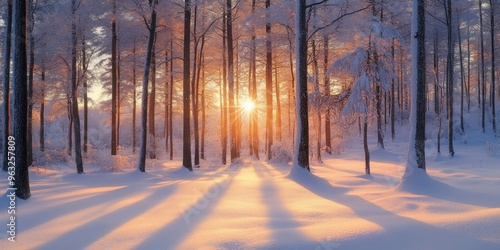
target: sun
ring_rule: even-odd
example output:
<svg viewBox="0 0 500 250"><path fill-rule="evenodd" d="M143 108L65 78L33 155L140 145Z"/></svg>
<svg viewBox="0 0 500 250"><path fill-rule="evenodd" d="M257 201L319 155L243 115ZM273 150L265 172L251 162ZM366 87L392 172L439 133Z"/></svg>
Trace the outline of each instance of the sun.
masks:
<svg viewBox="0 0 500 250"><path fill-rule="evenodd" d="M252 100L248 99L244 101L241 106L244 111L246 112L250 112L254 110L255 108L255 104Z"/></svg>

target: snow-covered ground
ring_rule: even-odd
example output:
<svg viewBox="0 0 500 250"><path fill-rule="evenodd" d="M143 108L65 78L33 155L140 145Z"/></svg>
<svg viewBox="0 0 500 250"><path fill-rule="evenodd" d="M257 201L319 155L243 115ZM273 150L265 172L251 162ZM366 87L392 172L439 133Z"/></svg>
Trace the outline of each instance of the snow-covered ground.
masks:
<svg viewBox="0 0 500 250"><path fill-rule="evenodd" d="M165 162L149 168L146 174L133 170L115 172L99 171L99 166L86 166L86 174L77 176L72 166L52 166L48 169L30 169L32 196L28 201L16 200L17 231L15 244L7 240L8 206L7 194L1 195L0 216L0 249L262 249L500 249L500 144L497 138L472 130L466 138L457 134L455 158L447 156L447 147L442 147L443 155L437 155L434 140L429 140L427 155L429 178L419 177L417 181L398 185L403 172L407 145L404 131L399 134L395 143L386 138L386 150L372 150L372 176L365 176L361 140L357 138L349 141L340 155L324 157L324 162L311 164L313 175L305 175L299 171L290 174L290 166L286 164L270 164L263 161L244 159L241 163L227 166L214 166L210 164L191 173L179 168L181 162ZM3 193L7 186L7 173L1 172L0 187Z"/></svg>

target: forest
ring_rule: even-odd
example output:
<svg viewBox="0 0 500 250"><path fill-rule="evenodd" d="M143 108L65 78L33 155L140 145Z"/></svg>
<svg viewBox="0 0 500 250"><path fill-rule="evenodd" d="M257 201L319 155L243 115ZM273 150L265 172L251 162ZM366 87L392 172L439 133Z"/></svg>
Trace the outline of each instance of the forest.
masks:
<svg viewBox="0 0 500 250"><path fill-rule="evenodd" d="M0 185L5 192L0 198L0 221L8 226L0 234L0 249L109 248L132 249L196 249L201 247L220 249L361 249L372 247L379 249L498 249L500 245L500 196L496 191L500 185L500 133L497 129L499 92L496 88L498 76L500 1L494 0L159 0L2 0L0 7L0 157Z"/></svg>

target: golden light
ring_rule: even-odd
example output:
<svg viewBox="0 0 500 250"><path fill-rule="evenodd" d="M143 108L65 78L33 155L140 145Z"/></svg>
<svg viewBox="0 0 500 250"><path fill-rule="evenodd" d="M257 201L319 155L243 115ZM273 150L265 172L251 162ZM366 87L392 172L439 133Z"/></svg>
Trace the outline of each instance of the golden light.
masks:
<svg viewBox="0 0 500 250"><path fill-rule="evenodd" d="M255 108L255 104L252 100L248 99L244 101L241 106L244 111L246 112L250 112L254 110Z"/></svg>

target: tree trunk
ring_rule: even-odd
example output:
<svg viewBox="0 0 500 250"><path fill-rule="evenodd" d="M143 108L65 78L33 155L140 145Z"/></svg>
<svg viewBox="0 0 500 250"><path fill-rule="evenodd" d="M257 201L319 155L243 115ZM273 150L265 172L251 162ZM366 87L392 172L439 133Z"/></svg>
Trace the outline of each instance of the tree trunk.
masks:
<svg viewBox="0 0 500 250"><path fill-rule="evenodd" d="M78 7L76 5L76 0L72 0L72 23L71 25L72 29L71 58L72 56L71 63L71 107L72 105L71 111L73 119L73 123L75 151L75 159L77 171L78 174L82 174L84 172L82 159L81 140L80 122L77 95L78 95L77 86L77 44L76 15L76 11Z"/></svg>
<svg viewBox="0 0 500 250"><path fill-rule="evenodd" d="M169 118L169 98L170 100L169 93L169 80L168 75L169 77L168 51L169 50L165 49L165 71L164 102L165 111L164 114L164 126L165 146L165 153L167 154L169 150L169 125L170 127Z"/></svg>
<svg viewBox="0 0 500 250"><path fill-rule="evenodd" d="M185 0L184 13L184 42L183 59L184 57L183 66L183 167L187 168L190 171L192 171L191 151L190 130L190 99L189 101L190 94L190 62L191 64L190 55L190 40L191 8L191 0Z"/></svg>
<svg viewBox="0 0 500 250"><path fill-rule="evenodd" d="M68 152L67 150L68 156L72 156L73 146L73 128L72 130L73 124L73 118L71 108L71 97L68 93L67 98L67 103L68 121Z"/></svg>
<svg viewBox="0 0 500 250"><path fill-rule="evenodd" d="M17 197L25 200L31 197L29 182L29 176L27 158L27 139L26 135L27 119L26 113L28 101L27 96L27 65L26 42L26 0L14 0L13 9L13 42L14 46L13 69L13 106L14 110L12 120L12 125L13 137L8 137L6 141L11 141L15 142L15 149L7 151L11 153L4 156L15 155L15 167L13 170L10 163L8 168L9 172L15 170L15 178L12 187L17 189L15 193Z"/></svg>
<svg viewBox="0 0 500 250"><path fill-rule="evenodd" d="M327 99L330 95L331 90L330 89L330 80L328 72L329 58L329 39L328 34L323 35L324 59L323 63L324 83L324 92ZM325 141L326 151L328 154L332 154L331 144L330 111L330 105L327 105L326 109L325 120Z"/></svg>
<svg viewBox="0 0 500 250"><path fill-rule="evenodd" d="M7 14L5 18L5 40L3 58L4 56L3 81L4 85L3 92L3 98L4 102L3 109L3 116L4 120L3 125L3 139L2 143L3 149L3 156L4 156L2 161L3 165L3 171L8 171L8 161L6 156L8 155L8 138L10 134L10 82L10 75L11 53L12 22L12 11L13 0L7 0L8 5L7 8Z"/></svg>
<svg viewBox="0 0 500 250"><path fill-rule="evenodd" d="M368 122L368 114L366 113L364 114L363 129L363 143L365 158L365 174L370 175L370 154L368 146L367 132Z"/></svg>
<svg viewBox="0 0 500 250"><path fill-rule="evenodd" d="M485 94L486 90L485 73L484 52L483 30L482 6L482 0L479 0L479 7L480 25L479 23L480 29L480 40L481 68L481 80L482 84L481 97L481 115L482 113L481 119L482 131L485 132Z"/></svg>
<svg viewBox="0 0 500 250"><path fill-rule="evenodd" d="M222 113L221 124L221 135L222 139L221 143L222 149L222 164L226 165L227 161L227 62L226 53L227 49L226 40L226 8L224 10L222 21L222 37L223 41L222 48L223 46L222 57L222 87L222 102L221 109Z"/></svg>
<svg viewBox="0 0 500 250"><path fill-rule="evenodd" d="M146 153L147 141L147 116L148 94L148 86L149 72L151 64L152 53L154 45L156 29L156 0L150 0L151 12L151 20L149 26L149 34L147 47L146 56L144 67L144 73L142 79L142 99L141 108L142 106L141 115L141 141L139 157L138 164L138 168L140 172L145 172Z"/></svg>
<svg viewBox="0 0 500 250"><path fill-rule="evenodd" d="M464 86L465 82L464 69L463 61L462 48L462 42L461 35L460 22L458 22L458 34L459 50L460 70L461 73L460 78L461 95L460 106L460 128L463 134L464 132L465 134L464 125L463 113L464 107Z"/></svg>
<svg viewBox="0 0 500 250"><path fill-rule="evenodd" d="M493 0L489 0L490 8L490 22L491 44L491 86L490 90L491 94L491 104L492 124L493 132L496 136L496 118L495 97L495 69L496 71L495 64L495 44L494 37L495 39L494 6L494 1Z"/></svg>
<svg viewBox="0 0 500 250"><path fill-rule="evenodd" d="M273 103L272 96L273 98L272 81L272 50L271 33L270 14L268 10L266 13L266 39L265 43L266 49L266 141L266 148L267 160L271 160L271 147L273 144ZM265 4L267 11L270 7L270 0L266 0Z"/></svg>
<svg viewBox="0 0 500 250"><path fill-rule="evenodd" d="M276 137L277 141L281 142L282 140L282 130L281 115L281 111L280 92L280 85L278 82L278 68L276 63L274 69L275 76L275 80L276 100Z"/></svg>
<svg viewBox="0 0 500 250"><path fill-rule="evenodd" d="M150 141L149 150L149 159L156 159L156 144L155 121L155 114L156 92L156 72L155 47L154 40L151 55L151 73L150 71L151 90L149 100L149 106L148 135Z"/></svg>
<svg viewBox="0 0 500 250"><path fill-rule="evenodd" d="M133 53L133 59L132 74L133 80L132 78L133 84L133 92L132 90L133 95L132 102L133 100L132 121L132 150L134 155L136 151L137 140L136 139L136 116L137 96L136 91L137 85L136 62L136 41L134 38L133 50L132 55Z"/></svg>
<svg viewBox="0 0 500 250"><path fill-rule="evenodd" d="M116 115L117 109L116 105L117 103L117 95L116 97L117 91L117 43L116 20L116 10L117 0L113 0L112 7L112 24L111 22L112 30L111 61L111 75L112 77L111 82L112 86L111 112L111 155L117 155L117 130L116 132L117 124L117 119Z"/></svg>
<svg viewBox="0 0 500 250"><path fill-rule="evenodd" d="M171 60L170 63L170 83L171 81L169 93L170 97L169 104L169 125L170 123L169 130L169 148L170 150L169 155L169 159L173 161L173 87L174 83L173 64L173 60ZM173 57L173 39L171 39L170 42L170 50Z"/></svg>
<svg viewBox="0 0 500 250"><path fill-rule="evenodd" d="M228 100L229 110L230 140L230 152L231 162L237 158L238 154L236 128L236 118L235 97L234 74L234 66L233 43L233 31L232 27L233 23L232 14L232 0L226 0L226 11L227 16L226 20L227 30L226 29L227 35L227 43L228 65L228 74L227 78L228 82Z"/></svg>
<svg viewBox="0 0 500 250"><path fill-rule="evenodd" d="M394 143L395 135L395 81L394 77L391 81L391 99L390 103L391 107L390 106L391 113L390 111L391 127L391 138ZM395 72L395 39L392 39L391 49L392 63L393 63L392 68L393 72Z"/></svg>
<svg viewBox="0 0 500 250"><path fill-rule="evenodd" d="M29 58L27 90L28 97L27 116L28 116L27 121L27 162L28 166L31 166L33 162L33 147L32 130L33 110L33 106L34 102L33 97L33 88L34 72L35 42L33 33L34 25L34 17L33 0L28 0L29 21L28 29L29 43Z"/></svg>
<svg viewBox="0 0 500 250"><path fill-rule="evenodd" d="M466 90L467 96L467 107L469 113L470 111L470 92L471 74L471 66L470 68L471 60L470 39L470 26L468 21L467 28L467 71L467 86Z"/></svg>
<svg viewBox="0 0 500 250"><path fill-rule="evenodd" d="M45 122L44 118L45 106L45 99L44 101L45 95L45 85L46 87L45 80L45 73L46 69L45 66L45 62L42 62L41 81L41 85L42 85L41 89L40 106L40 115L39 113L40 121L39 140L41 153L45 151Z"/></svg>
<svg viewBox="0 0 500 250"><path fill-rule="evenodd" d="M411 38L412 48L411 52L412 56L412 97L411 99L410 136L408 156L405 172L403 178L407 178L411 176L417 167L418 168L426 172L425 151L425 125L426 103L426 90L425 71L426 67L425 50L425 0L413 0L412 22L411 31Z"/></svg>
<svg viewBox="0 0 500 250"><path fill-rule="evenodd" d="M201 82L202 80L201 89L201 110L202 114L201 135L201 140L200 157L201 159L205 159L205 143L206 123L206 112L205 93L205 89L206 85L205 80L205 60L203 55L202 60L202 64L201 64L203 68L202 71Z"/></svg>
<svg viewBox="0 0 500 250"><path fill-rule="evenodd" d="M310 171L309 164L309 141L308 118L308 104L307 81L307 34L306 11L306 0L296 0L296 50L297 59L296 68L297 79L296 98L296 116L297 125L294 163L298 167L304 168Z"/></svg>
<svg viewBox="0 0 500 250"><path fill-rule="evenodd" d="M447 77L448 87L447 91L448 107L448 140L449 152L451 156L454 156L453 139L453 101L454 71L453 67L454 63L454 45L452 33L452 17L451 0L446 0L446 14L447 18L448 40L448 62L447 66L448 72ZM425 64L425 60L423 60L421 64Z"/></svg>
<svg viewBox="0 0 500 250"><path fill-rule="evenodd" d="M252 26L251 49L250 62L251 60L251 71L250 96L253 103L257 104L257 90L256 67L256 39L255 28L256 27ZM259 159L259 142L258 119L258 107L251 113L251 127L252 135L251 137L252 143L251 155L252 155ZM256 1L252 0L252 14L255 10Z"/></svg>
<svg viewBox="0 0 500 250"><path fill-rule="evenodd" d="M83 83L84 93L83 95L84 99L84 124L83 145L83 149L84 155L86 155L88 150L87 148L88 146L88 95L87 73L88 67L86 55L86 43L85 36L82 36L82 57L83 75L82 79Z"/></svg>
<svg viewBox="0 0 500 250"><path fill-rule="evenodd" d="M321 154L321 136L322 132L321 123L321 106L319 92L320 94L319 83L319 70L316 49L316 42L313 37L312 40L312 56L314 75L314 91L316 92L316 96L314 100L313 99L316 116L317 129L316 134L317 138L316 143L316 150L317 158L318 162L322 163ZM315 15L315 11L314 14L312 15Z"/></svg>

